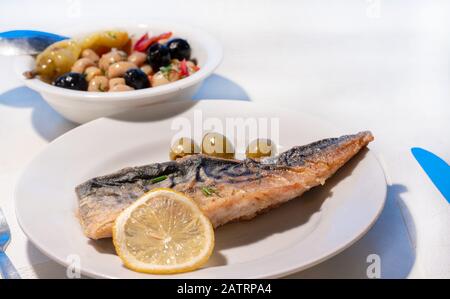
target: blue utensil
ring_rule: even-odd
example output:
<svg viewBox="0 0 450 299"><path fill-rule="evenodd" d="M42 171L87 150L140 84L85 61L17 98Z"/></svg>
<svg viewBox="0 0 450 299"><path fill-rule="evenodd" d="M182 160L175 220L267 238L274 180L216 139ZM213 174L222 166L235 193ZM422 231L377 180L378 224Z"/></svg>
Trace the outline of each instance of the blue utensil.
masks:
<svg viewBox="0 0 450 299"><path fill-rule="evenodd" d="M61 40L68 39L68 37L62 36L55 34L46 32L29 30L13 30L15 31L0 32L0 55L12 56L17 55L33 55L38 53L42 51L51 44Z"/></svg>
<svg viewBox="0 0 450 299"><path fill-rule="evenodd" d="M20 276L10 260L9 259L5 252L6 248L11 240L10 230L5 217L0 207L0 276L4 279L19 279Z"/></svg>
<svg viewBox="0 0 450 299"><path fill-rule="evenodd" d="M420 148L412 148L411 151L413 155L416 159L422 168L446 200L450 203L450 167L445 161L434 154L424 149Z"/></svg>

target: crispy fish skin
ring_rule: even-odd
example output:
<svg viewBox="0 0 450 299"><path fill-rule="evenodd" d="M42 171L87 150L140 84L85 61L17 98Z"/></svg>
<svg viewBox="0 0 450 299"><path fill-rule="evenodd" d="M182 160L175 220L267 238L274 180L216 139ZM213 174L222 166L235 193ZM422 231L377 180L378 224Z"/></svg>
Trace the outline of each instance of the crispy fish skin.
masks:
<svg viewBox="0 0 450 299"><path fill-rule="evenodd" d="M246 159L242 161L222 159L198 154L174 161L150 164L145 166L126 168L112 174L91 179L75 188L79 203L79 220L86 236L95 239L111 237L112 226L119 213L146 192L154 188L167 187L184 193L196 202L215 227L233 221L250 219L261 213L299 196L312 187L322 184L343 165L374 139L369 130L352 135L326 139L303 146L297 146L275 157L265 158L260 160ZM152 180L162 176L168 176L162 181Z"/></svg>

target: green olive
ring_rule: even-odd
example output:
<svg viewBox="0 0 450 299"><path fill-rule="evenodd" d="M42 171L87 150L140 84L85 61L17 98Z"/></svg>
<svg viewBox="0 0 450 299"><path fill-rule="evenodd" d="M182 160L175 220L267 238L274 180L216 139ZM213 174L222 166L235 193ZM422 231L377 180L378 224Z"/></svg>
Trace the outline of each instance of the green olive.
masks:
<svg viewBox="0 0 450 299"><path fill-rule="evenodd" d="M170 149L169 156L171 160L175 160L192 154L197 154L201 151L200 150L199 146L191 139L189 138L184 137L177 139L172 145Z"/></svg>
<svg viewBox="0 0 450 299"><path fill-rule="evenodd" d="M275 147L270 139L256 139L249 144L246 150L246 157L249 158L253 158L253 159L271 156L275 151Z"/></svg>
<svg viewBox="0 0 450 299"><path fill-rule="evenodd" d="M64 40L50 45L42 52L36 57L36 73L40 75L41 79L47 82L51 82L57 77L61 75L70 71L72 66L76 61L80 55L81 49L77 42L70 40Z"/></svg>
<svg viewBox="0 0 450 299"><path fill-rule="evenodd" d="M208 155L223 158L229 159L233 159L235 155L234 149L232 145L226 137L218 133L208 133L204 135L202 142L202 153Z"/></svg>

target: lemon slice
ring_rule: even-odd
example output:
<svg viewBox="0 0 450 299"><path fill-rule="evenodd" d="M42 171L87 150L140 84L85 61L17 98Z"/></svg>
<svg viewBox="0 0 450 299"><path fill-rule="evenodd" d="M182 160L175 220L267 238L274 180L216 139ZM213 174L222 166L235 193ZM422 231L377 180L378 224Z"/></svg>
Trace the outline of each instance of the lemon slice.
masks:
<svg viewBox="0 0 450 299"><path fill-rule="evenodd" d="M162 188L153 190L145 194L118 216L113 227L113 240L116 251L126 267L139 272L159 274L164 274L185 272L197 269L206 263L212 253L214 245L214 231L209 219L203 214L194 201L182 194L170 189Z"/></svg>

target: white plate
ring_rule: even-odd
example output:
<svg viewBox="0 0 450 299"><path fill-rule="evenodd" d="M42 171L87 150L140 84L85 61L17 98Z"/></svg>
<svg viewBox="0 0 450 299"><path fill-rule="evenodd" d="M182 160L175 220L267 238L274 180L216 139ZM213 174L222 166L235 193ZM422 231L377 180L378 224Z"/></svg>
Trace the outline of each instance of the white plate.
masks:
<svg viewBox="0 0 450 299"><path fill-rule="evenodd" d="M25 170L16 188L15 198L17 218L23 230L32 242L51 258L64 265L73 260L75 255L79 260L83 274L95 277L120 278L154 278L158 277L209 278L262 278L279 277L314 265L336 254L349 246L367 232L379 215L384 205L386 192L386 185L383 171L376 158L369 150L365 150L347 164L323 186L313 189L300 198L294 200L251 221L230 224L217 229L215 251L207 266L194 272L168 276L140 274L126 269L114 252L110 239L91 241L85 237L75 216L76 202L74 187L89 178L115 171L123 167L167 160L168 148L175 131L171 129L174 120L184 117L192 122L195 111L202 111L203 120L213 117L223 121L228 117L259 118L270 117L279 119L279 143L284 149L321 139L355 132L339 132L321 120L305 114L247 102L211 100L211 101L171 103L160 104L141 111L139 115L126 115L113 119L99 119L74 129L51 143Z"/></svg>

